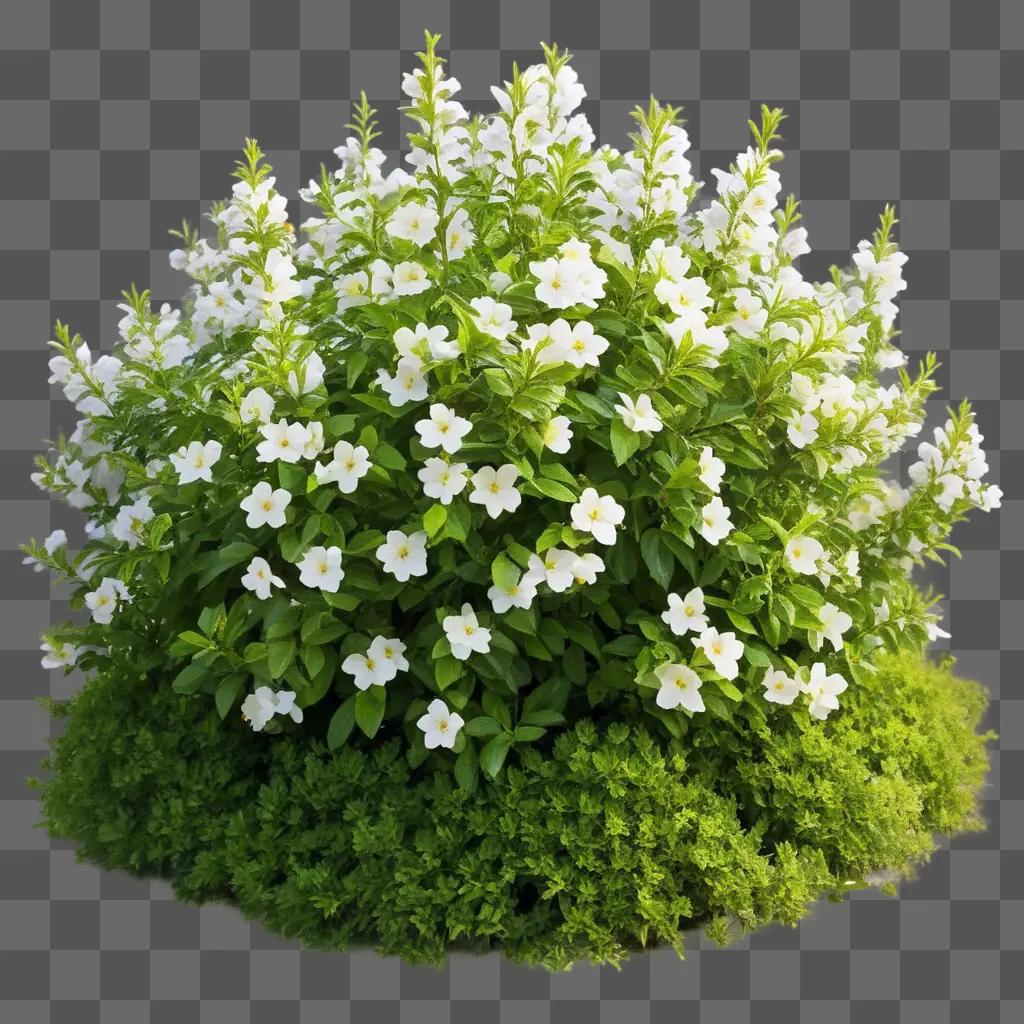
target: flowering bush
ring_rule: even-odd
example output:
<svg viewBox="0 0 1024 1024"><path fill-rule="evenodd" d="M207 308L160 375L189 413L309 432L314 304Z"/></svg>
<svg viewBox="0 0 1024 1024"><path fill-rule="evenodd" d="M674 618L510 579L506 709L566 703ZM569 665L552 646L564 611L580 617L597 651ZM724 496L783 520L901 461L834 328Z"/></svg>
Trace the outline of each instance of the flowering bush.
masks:
<svg viewBox="0 0 1024 1024"><path fill-rule="evenodd" d="M715 198L700 202L677 109L654 102L638 112L630 152L600 147L579 108L585 90L557 48L494 92L499 111L470 119L428 35L421 68L406 76L412 171L385 170L365 96L334 170L299 192L314 209L299 244L258 146L248 142L230 201L213 209L214 240L185 227L170 262L195 280L182 307L153 310L147 293L126 292L117 354L98 357L59 323L51 374L83 417L36 473L37 484L87 513L86 539L74 556L61 532L27 549L28 560L64 576L89 621L55 627L44 640L45 666L79 666L98 680L143 680L156 692L168 688L216 714L223 737L252 730L245 743L399 754L415 777L448 776L464 792L550 754L566 728L621 723L672 757L789 734L828 737L858 687L884 703L875 675L890 652L920 652L940 631L928 597L908 580L914 566L947 550L950 528L972 508L998 505L969 405L961 405L919 450L905 487L879 467L921 430L936 365L931 355L912 373L892 339L905 258L892 239L893 211L827 283L806 282L793 260L809 250L794 199L779 203L779 110L764 108L750 147L715 176Z"/></svg>

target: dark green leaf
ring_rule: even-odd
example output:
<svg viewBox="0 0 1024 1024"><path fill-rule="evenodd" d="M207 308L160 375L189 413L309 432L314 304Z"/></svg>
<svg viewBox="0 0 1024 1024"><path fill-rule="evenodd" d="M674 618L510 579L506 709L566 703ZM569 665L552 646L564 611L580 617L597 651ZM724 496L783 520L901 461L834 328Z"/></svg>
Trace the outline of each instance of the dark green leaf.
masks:
<svg viewBox="0 0 1024 1024"><path fill-rule="evenodd" d="M367 737L371 738L375 736L383 719L386 702L386 692L383 686L372 685L367 690L361 691L356 695L355 706L355 720L360 729Z"/></svg>

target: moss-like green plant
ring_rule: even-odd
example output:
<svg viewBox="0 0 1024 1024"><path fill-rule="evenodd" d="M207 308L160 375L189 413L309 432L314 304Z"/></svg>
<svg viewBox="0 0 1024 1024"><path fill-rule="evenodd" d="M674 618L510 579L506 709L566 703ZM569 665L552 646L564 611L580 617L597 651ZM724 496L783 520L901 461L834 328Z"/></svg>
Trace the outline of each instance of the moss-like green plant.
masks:
<svg viewBox="0 0 1024 1024"><path fill-rule="evenodd" d="M691 733L686 743L653 734L638 714L613 723L584 720L530 752L501 778L467 793L447 773L418 773L400 755L397 735L364 752L351 746L332 752L315 737L270 745L237 722L225 724L206 704L139 680L98 678L55 712L69 719L47 766L56 770L40 786L49 830L79 843L82 855L112 868L166 876L185 901L227 899L277 932L318 948L341 949L369 945L412 962L439 963L452 948L502 948L510 958L558 969L582 958L615 963L635 949L672 942L681 953L684 931L706 925L717 939L773 922L796 923L819 894L837 897L873 874L900 875L912 871L932 850L934 833L978 829L977 796L987 764L979 722L986 700L979 684L956 679L947 666L889 656L849 696L849 712L821 724L783 710L760 731L719 721L715 729Z"/></svg>

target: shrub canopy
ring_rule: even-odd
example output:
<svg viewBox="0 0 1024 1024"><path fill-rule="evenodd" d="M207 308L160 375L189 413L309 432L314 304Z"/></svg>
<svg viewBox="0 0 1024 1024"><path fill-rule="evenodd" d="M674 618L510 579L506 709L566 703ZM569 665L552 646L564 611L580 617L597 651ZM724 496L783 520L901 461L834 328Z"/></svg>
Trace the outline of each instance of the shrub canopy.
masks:
<svg viewBox="0 0 1024 1024"><path fill-rule="evenodd" d="M86 539L72 555L60 530L27 554L72 583L72 609L87 609L89 621L60 625L46 636L44 665L81 666L91 677L145 681L157 710L215 706L228 749L239 747L243 720L260 735L245 757L301 758L287 749L304 734L354 751L337 765L378 765L383 752L442 795L450 773L465 790L517 761L545 777L530 748L550 754L554 733L587 721L643 723L668 754L630 729L621 734L669 791L705 787L714 804L712 776L672 780L667 763L698 764L709 744L781 734L824 745L823 718L899 711L875 677L885 651L919 650L939 628L908 570L943 553L951 526L971 508L998 505L969 407L963 404L920 448L906 488L879 467L921 430L936 363L930 355L912 374L892 340L904 258L892 240L893 212L826 283L807 282L792 261L808 248L795 200L779 203L778 111L765 108L749 148L714 176L714 197L701 204L678 111L655 102L637 112L631 151L599 147L579 107L585 90L556 48L494 92L499 111L470 119L428 36L421 67L404 78L412 171L385 171L365 97L339 155L341 166L299 192L315 208L298 239L258 146L248 143L230 201L213 208L214 239L185 227L170 262L195 280L181 308L152 309L148 293L126 293L117 352L93 359L84 341L59 324L51 373L83 418L40 464L36 483L87 514ZM586 744L582 724L556 748L567 765ZM682 824L656 816L642 827L665 842ZM757 788L755 767L736 784ZM851 698L862 687L880 706Z"/></svg>

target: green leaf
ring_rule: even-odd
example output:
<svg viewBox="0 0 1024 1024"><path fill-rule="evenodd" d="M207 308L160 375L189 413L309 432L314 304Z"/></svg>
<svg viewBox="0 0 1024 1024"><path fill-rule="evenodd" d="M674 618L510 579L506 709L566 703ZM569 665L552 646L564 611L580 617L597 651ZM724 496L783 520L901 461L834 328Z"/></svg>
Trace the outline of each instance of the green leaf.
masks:
<svg viewBox="0 0 1024 1024"><path fill-rule="evenodd" d="M725 608L726 614L732 624L738 631L749 634L757 634L757 630L753 622L745 615L730 608Z"/></svg>
<svg viewBox="0 0 1024 1024"><path fill-rule="evenodd" d="M552 523L543 530L535 542L535 553L542 554L552 547L556 546L561 542L562 536L562 525L559 523Z"/></svg>
<svg viewBox="0 0 1024 1024"><path fill-rule="evenodd" d="M360 554L377 549L385 540L385 536L382 531L374 529L362 531L354 535L347 543L345 547L345 554L351 555Z"/></svg>
<svg viewBox="0 0 1024 1024"><path fill-rule="evenodd" d="M573 503L577 501L578 494L562 483L542 477L536 477L531 481L523 486L523 490L528 493L532 491L538 492L542 495L562 502Z"/></svg>
<svg viewBox="0 0 1024 1024"><path fill-rule="evenodd" d="M720 691L729 699L737 703L742 700L742 692L730 681L720 678L714 680Z"/></svg>
<svg viewBox="0 0 1024 1024"><path fill-rule="evenodd" d="M404 456L394 447L386 443L381 442L373 451L372 460L374 464L390 470L400 471L406 468L407 462Z"/></svg>
<svg viewBox="0 0 1024 1024"><path fill-rule="evenodd" d="M616 417L612 420L610 432L611 449L617 466L623 465L639 448L641 441L640 434L629 429L620 418Z"/></svg>
<svg viewBox="0 0 1024 1024"><path fill-rule="evenodd" d="M278 475L280 486L294 494L301 494L305 493L307 474L305 469L299 465L278 461Z"/></svg>
<svg viewBox="0 0 1024 1024"><path fill-rule="evenodd" d="M802 584L792 583L786 589L786 594L803 607L811 609L818 609L824 602L824 597L812 588Z"/></svg>
<svg viewBox="0 0 1024 1024"><path fill-rule="evenodd" d="M355 712L356 696L354 695L346 699L334 713L328 726L327 739L328 749L334 750L343 745L353 730L355 723Z"/></svg>
<svg viewBox="0 0 1024 1024"><path fill-rule="evenodd" d="M303 646L300 657L308 673L311 678L317 676L322 670L326 663L326 654L321 646Z"/></svg>
<svg viewBox="0 0 1024 1024"><path fill-rule="evenodd" d="M479 762L475 745L468 741L466 746L456 759L454 769L455 778L459 788L471 793L477 788L479 777Z"/></svg>
<svg viewBox="0 0 1024 1024"><path fill-rule="evenodd" d="M514 742L532 742L540 738L546 734L546 729L533 725L519 725L514 732Z"/></svg>
<svg viewBox="0 0 1024 1024"><path fill-rule="evenodd" d="M217 688L215 695L215 703L219 715L223 720L235 704L244 681L243 676L235 674L222 681Z"/></svg>
<svg viewBox="0 0 1024 1024"><path fill-rule="evenodd" d="M517 567L504 553L497 555L491 564L491 576L495 585L503 590L509 590L519 582L520 573Z"/></svg>
<svg viewBox="0 0 1024 1024"><path fill-rule="evenodd" d="M520 720L520 728L522 725L543 726L555 726L565 724L565 718L560 712L549 709L542 708L524 715Z"/></svg>
<svg viewBox="0 0 1024 1024"><path fill-rule="evenodd" d="M470 736L479 737L498 735L504 731L500 723L493 718L487 715L480 715L468 721L464 727L466 734Z"/></svg>
<svg viewBox="0 0 1024 1024"><path fill-rule="evenodd" d="M652 528L645 531L641 538L640 546L642 556L654 580L665 590L669 590L675 566L675 560L671 551L663 541L661 531L656 528Z"/></svg>
<svg viewBox="0 0 1024 1024"><path fill-rule="evenodd" d="M353 389L355 384L365 368L369 358L366 352L359 350L348 353L345 360L346 370L346 384L349 391Z"/></svg>
<svg viewBox="0 0 1024 1024"><path fill-rule="evenodd" d="M483 693L481 702L485 713L493 719L506 731L512 731L512 721L509 709L503 698L493 691L489 690Z"/></svg>
<svg viewBox="0 0 1024 1024"><path fill-rule="evenodd" d="M205 636L212 639L219 628L223 626L224 621L226 617L223 603L216 606L204 608L199 617L198 622L200 629Z"/></svg>
<svg viewBox="0 0 1024 1024"><path fill-rule="evenodd" d="M454 501L447 509L446 534L456 540L463 541L467 539L471 525L471 516L469 508L462 501Z"/></svg>
<svg viewBox="0 0 1024 1024"><path fill-rule="evenodd" d="M373 738L376 734L383 719L386 703L386 696L385 687L373 685L366 690L361 691L356 695L355 704L355 720L361 731L369 738Z"/></svg>
<svg viewBox="0 0 1024 1024"><path fill-rule="evenodd" d="M489 740L482 749L480 753L480 764L486 774L492 778L496 778L505 762L512 740L511 734L503 733Z"/></svg>
<svg viewBox="0 0 1024 1024"><path fill-rule="evenodd" d="M268 670L272 679L279 679L290 668L294 661L296 650L294 639L289 638L282 640L275 640L268 645L267 652Z"/></svg>
<svg viewBox="0 0 1024 1024"><path fill-rule="evenodd" d="M434 679L439 688L443 691L459 679L463 674L464 668L462 662L448 654L436 658L433 662L434 670Z"/></svg>
<svg viewBox="0 0 1024 1024"><path fill-rule="evenodd" d="M250 543L243 541L234 541L212 552L207 553L199 558L200 573L197 583L197 588L201 590L225 571L254 556L258 549Z"/></svg>
<svg viewBox="0 0 1024 1024"><path fill-rule="evenodd" d="M438 533L445 524L447 517L447 510L445 506L439 503L435 503L423 514L423 525L428 535L432 537Z"/></svg>
<svg viewBox="0 0 1024 1024"><path fill-rule="evenodd" d="M210 670L208 665L194 662L184 668L176 675L171 684L174 691L181 694L193 694L199 691L203 682Z"/></svg>

